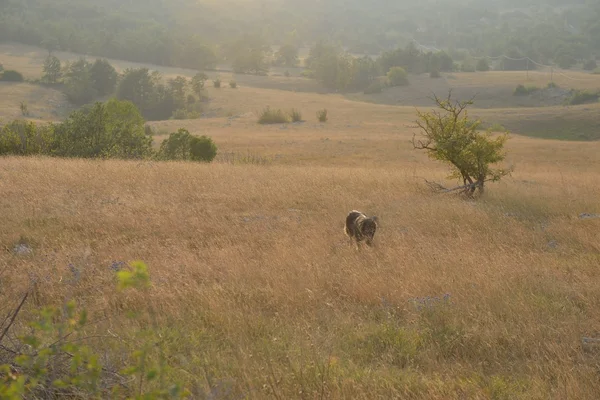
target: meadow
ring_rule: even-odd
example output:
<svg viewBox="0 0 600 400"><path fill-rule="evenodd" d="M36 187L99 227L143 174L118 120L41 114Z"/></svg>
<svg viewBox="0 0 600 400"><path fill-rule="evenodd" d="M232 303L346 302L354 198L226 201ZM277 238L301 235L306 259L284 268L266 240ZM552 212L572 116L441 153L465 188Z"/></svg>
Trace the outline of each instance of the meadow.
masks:
<svg viewBox="0 0 600 400"><path fill-rule="evenodd" d="M161 348L171 369L166 379L184 383L194 398L467 399L597 399L600 395L598 376L600 325L600 217L600 143L531 138L513 134L507 145L507 165L514 165L514 173L498 183L491 183L483 197L473 201L431 192L423 179L446 182L447 168L412 148L416 107L354 101L341 95L286 91L241 84L238 89L209 90L214 117L195 120L152 122L158 132L170 132L184 126L195 134L209 134L220 148L217 160L210 165L178 162L103 161L5 157L0 159L0 311L3 316L16 307L26 291L31 293L10 334L13 341L40 306L58 306L73 298L90 314L83 333L109 373L132 361L126 356L146 342L154 343L149 359L157 362ZM343 233L343 219L353 208L381 218L373 249L355 250ZM149 290L117 291L116 271L135 259L147 263L151 281ZM556 114L558 108L475 108L471 113L491 122L504 114L517 123ZM257 125L256 114L266 106L301 109L305 122L270 126ZM597 104L569 108L592 119L597 113ZM330 122L318 123L314 113L323 107L330 111Z"/></svg>

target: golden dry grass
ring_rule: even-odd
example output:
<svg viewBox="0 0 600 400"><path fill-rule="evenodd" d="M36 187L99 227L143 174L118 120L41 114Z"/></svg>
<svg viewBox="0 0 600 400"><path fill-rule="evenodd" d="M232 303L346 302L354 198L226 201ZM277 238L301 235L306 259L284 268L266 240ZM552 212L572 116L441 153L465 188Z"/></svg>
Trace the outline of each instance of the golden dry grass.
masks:
<svg viewBox="0 0 600 400"><path fill-rule="evenodd" d="M336 96L242 87L209 91L217 118L151 123L164 132L186 126L192 133L211 135L222 153L250 154L268 159L267 165L230 165L222 155L214 164L65 160L42 158L0 158L0 313L5 315L35 280L35 295L27 305L17 329L41 305L59 305L72 297L91 312L86 334L112 337L91 343L108 366L121 366L127 351L140 348L133 332L151 329L145 315L151 305L158 313L158 333L167 349L173 379L183 380L198 398L211 389L217 398L243 398L570 399L597 399L600 395L597 371L600 353L581 339L600 336L600 219L579 219L581 213L600 214L600 142L580 143L512 137L507 162L516 166L513 176L489 187L485 197L473 203L428 192L421 178L442 181L448 171L411 148L415 109L355 102ZM353 208L381 218L375 249L356 252L342 233L344 217ZM138 259L148 263L153 285L147 294L117 291L112 262ZM306 123L259 127L255 113L267 106L302 110ZM516 121L534 118L541 110L472 110L488 121L505 114ZM32 255L16 255L12 248L21 240L33 248ZM327 107L331 120L325 124L316 122L315 111ZM131 309L143 317L134 321L126 317ZM573 109L585 116L590 112L583 107Z"/></svg>
<svg viewBox="0 0 600 400"><path fill-rule="evenodd" d="M147 325L126 319L126 309L144 312L151 303L159 312L159 333L166 343L174 377L184 380L197 394L218 386L249 398L409 398L432 399L477 398L596 399L600 393L597 374L598 353L581 346L582 337L595 337L600 331L598 266L600 262L600 219L577 219L582 212L599 213L598 145L535 140L516 137L510 143L510 160L518 167L513 177L490 187L485 198L471 203L427 192L418 177L441 179L446 170L409 149L410 130L394 128L410 115L347 128L340 123L311 128L309 123L282 131L233 120L231 127L209 129L222 150L242 150L244 141L255 152L286 154L268 166L215 164L163 163L4 158L0 160L0 229L3 313L28 288L33 277L40 282L28 312L40 305L57 305L72 297L93 312L87 334L121 336L93 345L116 365L124 348L136 348L131 332ZM356 252L342 233L344 216L355 207L382 219L374 250ZM153 285L148 295L117 293L111 262L141 259L149 264ZM17 256L10 250L21 237L33 246L33 256ZM419 307L416 298L445 296L450 300ZM82 275L75 283L69 263ZM351 112L340 102L338 113Z"/></svg>

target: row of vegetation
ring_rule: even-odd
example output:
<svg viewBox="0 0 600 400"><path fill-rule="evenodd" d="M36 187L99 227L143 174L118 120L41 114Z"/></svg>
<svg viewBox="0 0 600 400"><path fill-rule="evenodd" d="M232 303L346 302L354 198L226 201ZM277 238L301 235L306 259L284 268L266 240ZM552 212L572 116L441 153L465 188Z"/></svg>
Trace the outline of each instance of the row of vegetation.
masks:
<svg viewBox="0 0 600 400"><path fill-rule="evenodd" d="M596 90L595 91L571 89L569 93L569 97L565 100L565 104L570 105L577 105L597 102L600 98L600 91ZM540 87L532 85L528 85L518 84L513 93L516 96L528 96L542 90ZM547 85L547 89L553 89L558 87L555 83L551 82Z"/></svg>
<svg viewBox="0 0 600 400"><path fill-rule="evenodd" d="M41 83L52 85L62 88L70 101L77 106L87 104L99 98L115 95L118 99L131 101L141 112L144 118L148 120L165 120L170 118L181 119L200 117L203 107L203 102L207 100L203 90L208 77L205 73L199 73L190 80L181 76L163 82L163 78L159 72L144 68L128 69L122 74L117 73L116 69L105 59L97 59L92 63L83 58L63 64L55 55L49 55L44 62ZM216 86L221 83L214 81Z"/></svg>
<svg viewBox="0 0 600 400"><path fill-rule="evenodd" d="M217 153L217 148L211 138L204 136L199 137L191 135L187 130L183 129L171 134L161 145L158 151L154 149L152 131L145 123L144 119L135 105L128 101L112 99L104 103L98 102L74 112L62 123L39 124L18 120L4 126L0 131L0 155L41 155L59 157L175 160L187 160L209 162L213 160Z"/></svg>
<svg viewBox="0 0 600 400"><path fill-rule="evenodd" d="M303 122L302 115L300 111L296 109L292 109L289 113L287 113L280 109L271 109L270 107L266 107L259 116L258 121L259 124L279 124L292 122L296 123L299 122ZM324 109L317 111L316 116L319 122L324 123L328 121L328 113L327 109Z"/></svg>

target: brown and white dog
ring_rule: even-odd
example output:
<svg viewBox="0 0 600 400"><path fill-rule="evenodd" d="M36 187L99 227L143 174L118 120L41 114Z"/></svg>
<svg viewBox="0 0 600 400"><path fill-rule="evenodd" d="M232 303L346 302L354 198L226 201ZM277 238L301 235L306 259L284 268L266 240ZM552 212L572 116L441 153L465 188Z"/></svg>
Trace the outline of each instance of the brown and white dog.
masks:
<svg viewBox="0 0 600 400"><path fill-rule="evenodd" d="M378 226L378 216L367 217L364 213L354 210L348 214L346 218L344 231L351 241L354 239L357 247L358 248L360 242L364 241L369 246L373 246L373 239Z"/></svg>

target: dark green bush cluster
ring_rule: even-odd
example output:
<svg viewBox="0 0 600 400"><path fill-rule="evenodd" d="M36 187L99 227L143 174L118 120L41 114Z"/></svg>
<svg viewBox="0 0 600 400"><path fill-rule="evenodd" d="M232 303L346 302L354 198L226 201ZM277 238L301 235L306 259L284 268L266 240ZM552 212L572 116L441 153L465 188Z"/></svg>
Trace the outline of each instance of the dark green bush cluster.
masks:
<svg viewBox="0 0 600 400"><path fill-rule="evenodd" d="M519 84L516 88L513 94L515 96L526 96L531 94L539 90L539 88L535 86L525 86L521 84Z"/></svg>
<svg viewBox="0 0 600 400"><path fill-rule="evenodd" d="M25 81L23 76L20 72L13 70L2 70L0 74L0 81L11 82L21 82Z"/></svg>
<svg viewBox="0 0 600 400"><path fill-rule="evenodd" d="M586 90L574 90L571 95L567 102L570 105L576 105L590 103L597 102L600 97L600 92L598 91L593 92Z"/></svg>
<svg viewBox="0 0 600 400"><path fill-rule="evenodd" d="M186 129L182 128L175 133L171 133L167 139L162 142L158 155L158 159L169 160L187 160L203 162L210 162L217 156L217 148L212 139L206 136L197 137L192 135Z"/></svg>
<svg viewBox="0 0 600 400"><path fill-rule="evenodd" d="M490 70L490 66L488 61L487 58L482 58L477 62L476 69L476 70L481 72L485 72Z"/></svg>
<svg viewBox="0 0 600 400"><path fill-rule="evenodd" d="M211 139L204 136L198 138L183 129L165 142L158 153L152 149L152 130L145 126L145 122L135 105L130 102L112 99L105 103L97 103L73 112L63 123L43 125L37 125L32 122L16 121L4 126L0 132L0 155L43 155L61 157L95 158L142 159L148 158L169 159L185 159L209 162L214 159L217 149Z"/></svg>
<svg viewBox="0 0 600 400"><path fill-rule="evenodd" d="M364 91L364 94L374 94L381 93L386 86L383 82L377 81L375 81L369 85Z"/></svg>
<svg viewBox="0 0 600 400"><path fill-rule="evenodd" d="M301 111L296 109L292 109L287 113L280 109L271 109L270 107L266 107L259 116L258 121L259 124L279 124L293 122L303 122Z"/></svg>
<svg viewBox="0 0 600 400"><path fill-rule="evenodd" d="M160 73L144 68L126 69L123 74L119 75L113 66L105 59L96 59L92 64L84 58L68 63L63 66L58 58L52 55L46 58L43 69L44 73L41 82L60 86L71 103L79 106L89 104L96 99L115 94L118 99L130 101L138 107L143 117L148 120L184 119L199 118L203 110L203 101L206 97L203 90L205 82L208 78L205 74L199 73L190 80L182 76L170 79L165 83Z"/></svg>

